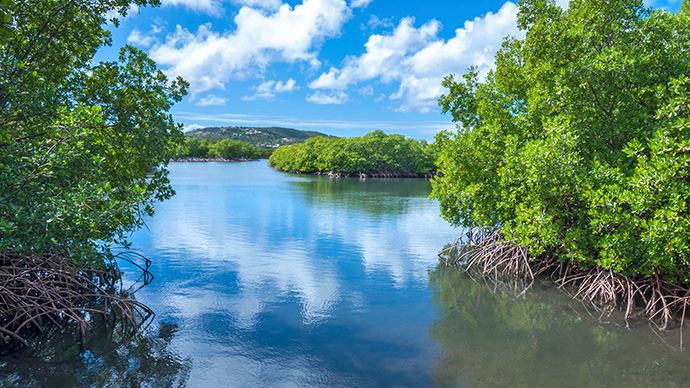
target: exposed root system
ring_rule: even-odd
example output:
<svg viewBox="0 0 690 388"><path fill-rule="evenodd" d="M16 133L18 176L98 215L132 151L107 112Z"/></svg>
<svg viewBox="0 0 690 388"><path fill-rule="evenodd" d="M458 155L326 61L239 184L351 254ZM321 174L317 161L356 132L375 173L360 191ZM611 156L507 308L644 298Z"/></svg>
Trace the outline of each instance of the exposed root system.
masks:
<svg viewBox="0 0 690 388"><path fill-rule="evenodd" d="M520 246L502 238L499 228L476 228L470 230L458 239L449 247L442 251L439 255L449 265L460 266L467 269L469 274L478 274L482 279L490 281L494 287L499 287L505 292L521 297L535 281L535 275L530 264L527 250Z"/></svg>
<svg viewBox="0 0 690 388"><path fill-rule="evenodd" d="M71 260L61 256L39 257L25 257L10 253L0 257L0 353L5 354L19 350L29 345L30 340L51 330L59 329L64 325L75 325L79 343L83 345L88 331L92 329L94 318L99 315L103 322L121 320L117 326L123 331L119 337L124 339L130 337L151 319L154 314L147 306L135 300L119 296L122 285L119 280L119 269L113 264L108 268L98 269L83 265L75 265ZM143 283L151 282L152 276L148 271L149 261L132 252L124 252L114 255L119 259L130 261L143 270ZM143 264L137 263L143 260Z"/></svg>
<svg viewBox="0 0 690 388"><path fill-rule="evenodd" d="M477 273L485 279L504 286L520 284L521 290L515 294L523 294L534 282L537 275L548 275L560 288L570 292L572 296L604 309L623 309L626 321L641 310L647 317L661 329L665 329L673 319L679 318L681 329L685 320L687 307L690 303L690 288L686 285L673 284L658 277L631 278L603 268L581 269L570 263L559 263L541 258L530 258L527 249L503 237L499 228L474 228L467 232L439 254L446 264L460 267L471 273Z"/></svg>

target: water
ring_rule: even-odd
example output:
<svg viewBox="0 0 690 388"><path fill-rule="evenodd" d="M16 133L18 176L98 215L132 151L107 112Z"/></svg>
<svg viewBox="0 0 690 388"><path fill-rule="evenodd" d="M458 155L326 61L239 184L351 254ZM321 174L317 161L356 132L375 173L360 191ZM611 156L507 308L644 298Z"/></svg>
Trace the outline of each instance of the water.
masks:
<svg viewBox="0 0 690 388"><path fill-rule="evenodd" d="M522 297L515 298L517 289L505 284L486 284L474 281L465 274L440 265L430 273L430 285L434 292L432 300L438 315L429 328L430 336L438 342L439 352L431 371L435 386L457 387L687 387L690 380L689 355L680 349L680 329L675 327L666 331L660 331L644 317L629 321L627 327L620 311L609 315L573 300L549 283L537 283Z"/></svg>
<svg viewBox="0 0 690 388"><path fill-rule="evenodd" d="M522 299L499 287L487 287L438 264L437 252L461 233L441 220L437 203L428 199L429 181L413 179L335 179L287 174L272 170L262 162L239 163L177 163L170 166L176 197L157 206L157 215L147 221L148 228L137 232L131 240L153 263L154 282L138 291L135 296L158 314L149 330L127 345L108 351L92 350L81 355L73 349L21 355L0 361L0 386L57 386L320 387L643 386L684 386L690 377L687 354L679 350L679 330L658 334L641 321L626 329L614 316L606 323L552 287L537 285ZM123 266L127 284L139 276L135 269ZM92 347L108 335L104 334L89 340Z"/></svg>
<svg viewBox="0 0 690 388"><path fill-rule="evenodd" d="M177 196L160 206L155 217L148 222L150 231L136 234L134 241L154 263L155 282L141 290L136 297L157 311L158 319L179 328L174 344L179 353L193 357L194 366L189 377L189 386L222 386L230 382L237 386L378 386L393 383L409 386L429 385L427 360L433 358L434 346L425 332L433 316L427 285L427 269L437 261L436 252L458 233L438 217L437 204L428 199L429 183L423 180L365 180L289 175L269 169L263 162L232 164L175 164L171 168Z"/></svg>

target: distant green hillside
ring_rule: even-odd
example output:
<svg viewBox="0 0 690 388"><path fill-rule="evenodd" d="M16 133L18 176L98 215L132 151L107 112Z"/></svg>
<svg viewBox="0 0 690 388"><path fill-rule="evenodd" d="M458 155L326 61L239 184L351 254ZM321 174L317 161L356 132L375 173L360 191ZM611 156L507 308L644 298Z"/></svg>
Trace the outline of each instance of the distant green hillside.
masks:
<svg viewBox="0 0 690 388"><path fill-rule="evenodd" d="M244 127L231 126L227 127L209 127L196 129L186 133L186 137L194 137L215 142L225 139L236 140L251 144L259 148L272 148L278 145L286 145L300 143L309 138L318 136L333 137L320 132L310 131L303 131L289 128L273 127Z"/></svg>

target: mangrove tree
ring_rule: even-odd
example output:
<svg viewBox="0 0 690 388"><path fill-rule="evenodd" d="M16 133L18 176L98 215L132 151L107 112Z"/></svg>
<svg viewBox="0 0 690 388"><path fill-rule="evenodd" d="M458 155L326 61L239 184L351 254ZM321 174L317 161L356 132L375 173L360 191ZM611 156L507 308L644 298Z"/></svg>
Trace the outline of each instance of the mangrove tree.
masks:
<svg viewBox="0 0 690 388"><path fill-rule="evenodd" d="M393 177L420 176L429 175L435 171L435 156L433 147L425 142L407 138L400 134L388 135L378 129L362 137L342 138L316 137L309 138L302 143L278 148L269 159L269 163L279 170L303 173L313 173L343 176L370 176Z"/></svg>
<svg viewBox="0 0 690 388"><path fill-rule="evenodd" d="M440 175L433 182L433 196L439 200L444 218L457 225L495 228L502 242L526 248L531 263L552 264L571 274L577 273L591 280L584 293L588 297L613 301L624 296L629 305L635 301L647 302L647 313L667 315L672 305L684 310L690 282L690 24L690 2L686 0L678 14L646 8L641 0L573 0L565 11L550 0L524 0L519 4L518 25L525 33L525 39L507 37L495 58L496 68L483 78L473 67L461 77L448 76L442 84L449 90L439 101L444 113L450 113L459 127L456 133L445 132L438 135ZM576 279L564 275L562 282Z"/></svg>
<svg viewBox="0 0 690 388"><path fill-rule="evenodd" d="M153 214L153 203L173 196L164 166L185 140L180 125L176 125L168 111L173 103L181 100L188 86L181 78L170 81L142 51L130 46L121 49L118 61L93 63L97 50L111 41L108 23L118 24L117 18L125 15L131 6L160 5L160 0L27 0L23 1L3 1L0 10L0 151L0 343L6 343L5 350L17 344L25 344L26 338L65 320L76 322L82 337L88 326L88 317L100 312L107 316L113 308L116 316L135 319L142 306L133 301L115 297L110 288L118 275L113 259L120 254L111 251L113 244L127 246L125 235L143 224L144 216Z"/></svg>

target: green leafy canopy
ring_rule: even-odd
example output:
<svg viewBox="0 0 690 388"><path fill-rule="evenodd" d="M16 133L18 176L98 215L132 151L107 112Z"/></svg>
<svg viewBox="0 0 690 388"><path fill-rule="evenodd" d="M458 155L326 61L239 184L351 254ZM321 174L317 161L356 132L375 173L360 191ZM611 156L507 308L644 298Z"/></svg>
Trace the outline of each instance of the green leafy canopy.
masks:
<svg viewBox="0 0 690 388"><path fill-rule="evenodd" d="M3 0L0 4L0 74L0 226L0 255L9 252L40 255L59 254L79 260L97 260L112 240L123 242L127 232L141 226L145 215L153 214L153 203L173 195L164 166L184 142L184 136L167 111L185 95L188 84L180 78L170 81L143 52L129 46L122 49L116 62L93 63L92 59L99 48L110 43L110 34L106 27L106 15L124 16L131 5L159 5L159 0L30 0L9 2Z"/></svg>
<svg viewBox="0 0 690 388"><path fill-rule="evenodd" d="M303 143L287 146L281 146L270 156L269 163L278 169L286 171L294 171L308 173L325 172L340 173L348 175L365 174L376 174L396 176L404 176L420 174L427 174L435 170L434 159L434 149L425 142L406 138L400 134L388 135L378 129L362 137L343 138L313 137L308 139Z"/></svg>
<svg viewBox="0 0 690 388"><path fill-rule="evenodd" d="M496 68L482 81L474 68L460 79L450 76L443 81L449 92L438 100L444 111L451 114L460 127L456 133L443 132L437 137L440 175L433 182L433 196L439 200L444 217L455 224L470 226L502 226L505 237L529 248L533 257L551 257L587 268L595 265L633 276L650 276L659 274L675 282L690 282L690 180L690 78L690 2L686 0L678 14L645 8L641 0L572 0L567 11L546 0L521 1L517 24L527 33L525 39L507 38L495 58Z"/></svg>

